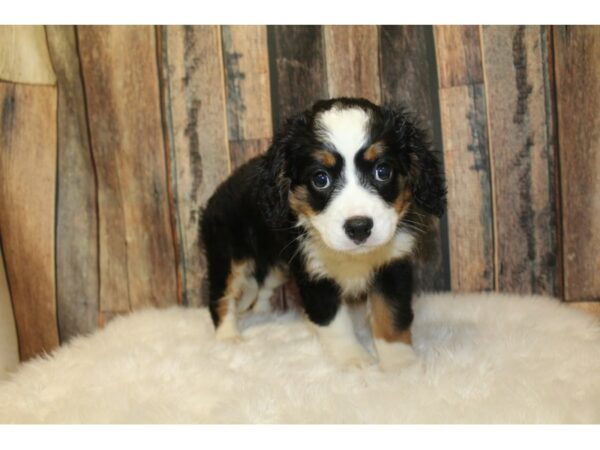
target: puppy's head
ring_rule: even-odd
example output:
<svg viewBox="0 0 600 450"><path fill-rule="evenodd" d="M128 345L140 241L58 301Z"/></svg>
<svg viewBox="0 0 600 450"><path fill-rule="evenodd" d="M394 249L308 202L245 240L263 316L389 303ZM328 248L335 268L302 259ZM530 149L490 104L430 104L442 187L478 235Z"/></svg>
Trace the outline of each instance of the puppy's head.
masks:
<svg viewBox="0 0 600 450"><path fill-rule="evenodd" d="M445 188L439 164L429 148L424 132L414 125L402 109L379 107L365 100L344 98L318 102L309 110L287 121L283 131L276 136L272 145L263 161L261 192L262 205L267 218L274 227L281 227L293 219L309 230L316 231L324 243L333 250L357 253L366 252L389 243L406 218L409 211L418 209L423 213L440 216L445 209Z"/></svg>

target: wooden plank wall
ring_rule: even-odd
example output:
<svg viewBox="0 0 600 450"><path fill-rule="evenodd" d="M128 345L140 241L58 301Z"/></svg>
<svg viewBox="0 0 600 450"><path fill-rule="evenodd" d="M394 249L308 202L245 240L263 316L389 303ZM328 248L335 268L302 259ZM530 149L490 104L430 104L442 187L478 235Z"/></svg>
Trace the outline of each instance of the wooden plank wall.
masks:
<svg viewBox="0 0 600 450"><path fill-rule="evenodd" d="M450 208L435 232L432 242L440 256L418 267L416 276L425 289L467 292L485 290L555 295L576 302L600 300L598 241L594 233L600 216L599 141L597 134L600 84L599 27L473 26L211 26L106 27L86 26L0 27L0 89L2 133L0 139L0 237L17 327L22 360L48 350L76 335L93 331L115 316L143 306L202 305L205 294L205 263L197 232L202 207L217 185L248 159L265 151L284 119L322 98L334 96L363 96L377 103L404 103L431 135L431 139L445 166ZM276 294L280 306L297 301L292 284ZM583 308L596 311L595 303L584 303Z"/></svg>

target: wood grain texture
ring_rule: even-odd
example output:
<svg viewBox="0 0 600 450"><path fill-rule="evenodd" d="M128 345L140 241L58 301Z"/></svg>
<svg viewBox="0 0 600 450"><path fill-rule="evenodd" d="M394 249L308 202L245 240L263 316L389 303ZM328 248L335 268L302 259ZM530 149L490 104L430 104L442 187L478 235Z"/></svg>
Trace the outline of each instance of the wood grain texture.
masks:
<svg viewBox="0 0 600 450"><path fill-rule="evenodd" d="M588 300L600 298L600 258L598 254L600 247L600 156L600 56L600 27L594 26L554 27L554 38L558 120L561 178L563 246L564 256L564 287L566 300Z"/></svg>
<svg viewBox="0 0 600 450"><path fill-rule="evenodd" d="M481 63L478 27L463 26L435 26L434 31L440 89L439 96L444 148L444 159L448 189L448 227L451 281L452 290L460 291L494 290L494 244L492 190L488 142L487 113Z"/></svg>
<svg viewBox="0 0 600 450"><path fill-rule="evenodd" d="M17 85L0 82L0 212L0 233L18 332L20 356L23 361L53 349L59 344L56 313L55 256L55 233L56 149L56 88L52 86Z"/></svg>
<svg viewBox="0 0 600 450"><path fill-rule="evenodd" d="M487 290L494 290L494 261L491 189L484 89L481 84L440 89L440 102L444 147L444 157L448 189L448 222L450 253L451 285L453 291L464 292Z"/></svg>
<svg viewBox="0 0 600 450"><path fill-rule="evenodd" d="M162 93L173 193L175 197L179 257L182 275L182 303L190 305L201 305L205 296L203 280L206 274L206 266L199 236L199 222L201 209L214 190L230 174L230 163L226 120L227 112L220 26L166 26L160 28Z"/></svg>
<svg viewBox="0 0 600 450"><path fill-rule="evenodd" d="M47 47L45 31L43 26L10 26L2 25L0 29L0 80L32 84L47 84L51 85L56 83L56 78L50 60Z"/></svg>
<svg viewBox="0 0 600 450"><path fill-rule="evenodd" d="M19 361L18 340L11 299L1 246L0 244L0 380L6 379L8 373L18 367Z"/></svg>
<svg viewBox="0 0 600 450"><path fill-rule="evenodd" d="M491 160L494 180L496 267L497 290L520 293L557 294L557 231L557 220L555 206L557 187L554 183L555 162L552 135L552 109L547 107L546 98L550 95L547 75L544 65L545 54L541 26L484 26L482 30L483 60L488 110Z"/></svg>
<svg viewBox="0 0 600 450"><path fill-rule="evenodd" d="M278 25L268 27L272 62L271 69L272 88L274 99L274 123L277 124L276 128L287 118L308 108L316 101L328 97L322 26L296 26Z"/></svg>
<svg viewBox="0 0 600 450"><path fill-rule="evenodd" d="M170 219L164 144L163 140L154 27L106 27L78 27L79 46L87 104L91 143L98 185L100 273L100 307L102 311L117 312L150 305L165 306L177 303L175 256Z"/></svg>
<svg viewBox="0 0 600 450"><path fill-rule="evenodd" d="M440 148L435 149L435 144L441 145L441 132L439 128L439 111L434 111L434 101L437 101L437 86L435 78L435 50L432 44L431 28L422 26L380 26L380 48L379 55L381 70L381 95L383 103L405 105L418 121L430 134L435 150L439 151L438 157L444 159ZM428 245L415 265L415 281L424 290L431 291L448 290L450 285L447 248L444 248L442 241L447 241L447 228L442 228L437 221L435 229L427 240ZM444 231L446 236L442 237Z"/></svg>
<svg viewBox="0 0 600 450"><path fill-rule="evenodd" d="M57 312L61 341L65 342L73 336L90 333L95 329L99 307L98 225L95 176L89 142L83 89L75 30L73 26L48 26L46 29L51 60L57 77L58 89L58 177L56 239Z"/></svg>
<svg viewBox="0 0 600 450"><path fill-rule="evenodd" d="M434 26L436 46L439 84L441 88L481 83L483 82L483 73L481 61L480 36L478 26Z"/></svg>
<svg viewBox="0 0 600 450"><path fill-rule="evenodd" d="M379 63L378 59L379 51L378 26L355 25L351 26L330 25L323 27L328 89L329 97L363 97L377 104L381 103L381 93L379 79Z"/></svg>

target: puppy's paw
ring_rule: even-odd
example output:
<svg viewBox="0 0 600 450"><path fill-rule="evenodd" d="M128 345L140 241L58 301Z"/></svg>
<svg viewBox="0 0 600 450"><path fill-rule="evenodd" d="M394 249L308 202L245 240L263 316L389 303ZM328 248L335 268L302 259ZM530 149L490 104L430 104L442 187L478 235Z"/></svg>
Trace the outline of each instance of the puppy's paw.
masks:
<svg viewBox="0 0 600 450"><path fill-rule="evenodd" d="M387 372L398 372L406 369L409 367L415 366L420 362L412 347L403 343L390 343L383 341L376 340L376 346L379 356L379 366L382 371Z"/></svg>
<svg viewBox="0 0 600 450"><path fill-rule="evenodd" d="M239 332L236 326L226 322L219 326L216 331L216 339L220 341L227 342L237 343L243 341L243 339Z"/></svg>
<svg viewBox="0 0 600 450"><path fill-rule="evenodd" d="M334 348L328 348L328 352L339 366L343 368L350 368L348 369L357 368L361 369L373 365L376 361L359 343L346 343L344 344L335 346Z"/></svg>

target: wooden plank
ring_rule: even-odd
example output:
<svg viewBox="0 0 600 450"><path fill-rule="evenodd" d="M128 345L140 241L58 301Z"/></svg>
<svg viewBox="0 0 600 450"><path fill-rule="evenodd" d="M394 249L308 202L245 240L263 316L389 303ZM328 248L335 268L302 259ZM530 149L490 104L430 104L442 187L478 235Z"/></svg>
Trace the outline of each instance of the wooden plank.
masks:
<svg viewBox="0 0 600 450"><path fill-rule="evenodd" d="M483 73L481 61L480 36L478 26L434 26L436 44L438 75L440 88L468 85L483 83Z"/></svg>
<svg viewBox="0 0 600 450"><path fill-rule="evenodd" d="M600 147L600 68L600 27L594 26L554 27L554 37L559 146L561 174L561 191L563 210L562 222L564 262L564 287L566 300L588 300L600 298L600 259L597 254L600 244L600 161L598 156Z"/></svg>
<svg viewBox="0 0 600 450"><path fill-rule="evenodd" d="M430 132L435 149L439 151L439 158L443 159L441 148L441 132L435 68L435 52L431 27L419 26L380 26L381 95L383 103L406 105L418 122ZM436 229L431 233L430 246L430 251L426 258L420 258L415 265L415 280L422 289L428 291L448 290L450 286L450 277L448 271L447 227L436 223Z"/></svg>
<svg viewBox="0 0 600 450"><path fill-rule="evenodd" d="M0 380L5 379L8 373L16 368L19 362L18 341L11 299L1 246L0 244Z"/></svg>
<svg viewBox="0 0 600 450"><path fill-rule="evenodd" d="M269 45L272 59L271 68L272 89L274 97L274 123L279 125L287 118L308 108L316 101L328 97L322 30L321 26L297 26L277 25L268 27L269 39Z"/></svg>
<svg viewBox="0 0 600 450"><path fill-rule="evenodd" d="M176 273L174 249L170 219L165 153L162 128L154 27L114 26L110 27L86 26L78 28L80 54L87 104L91 142L98 186L100 277L100 307L102 311L117 312L149 305L166 306L177 302Z"/></svg>
<svg viewBox="0 0 600 450"><path fill-rule="evenodd" d="M448 229L450 256L451 288L456 291L494 290L494 253L492 188L489 158L486 106L481 64L478 28L467 26L435 26L434 31L440 89L439 96L443 137L444 159L448 189Z"/></svg>
<svg viewBox="0 0 600 450"><path fill-rule="evenodd" d="M56 316L54 248L55 244L56 140L56 88L52 86L18 85L0 82L1 127L0 142L0 233L17 326L21 359L26 360L41 353L51 351L59 343Z"/></svg>
<svg viewBox="0 0 600 450"><path fill-rule="evenodd" d="M98 226L95 176L89 143L83 90L75 30L73 26L48 26L46 29L51 60L58 80L58 178L56 240L57 309L60 336L63 343L75 335L91 333L96 327L99 305Z"/></svg>
<svg viewBox="0 0 600 450"><path fill-rule="evenodd" d="M170 162L171 186L175 200L178 243L177 247L182 277L182 303L197 306L203 303L206 267L199 237L199 222L201 209L218 184L226 178L230 171L226 118L225 85L222 56L221 32L218 26L160 26L160 55L162 86L162 95L168 151Z"/></svg>
<svg viewBox="0 0 600 450"><path fill-rule="evenodd" d="M377 104L381 103L381 95L379 79L379 42L377 26L364 26L360 25L352 26L329 25L324 27L324 41L329 97L363 97Z"/></svg>
<svg viewBox="0 0 600 450"><path fill-rule="evenodd" d="M482 30L483 59L488 110L491 160L494 180L496 266L497 290L512 292L557 295L557 219L555 206L557 187L554 183L555 162L552 135L552 111L547 106L546 99L550 94L546 70L541 26L484 26Z"/></svg>
<svg viewBox="0 0 600 450"><path fill-rule="evenodd" d="M49 57L44 26L0 26L0 80L33 84L47 84L52 85L56 83L56 78Z"/></svg>

